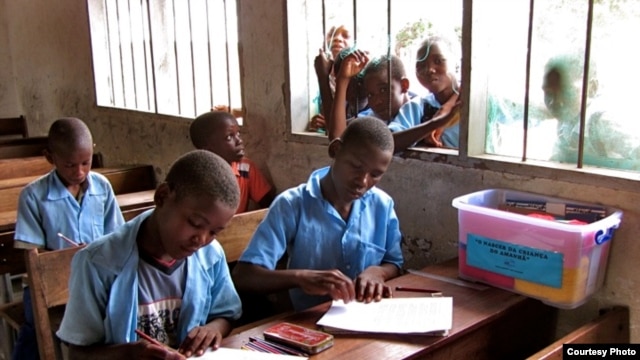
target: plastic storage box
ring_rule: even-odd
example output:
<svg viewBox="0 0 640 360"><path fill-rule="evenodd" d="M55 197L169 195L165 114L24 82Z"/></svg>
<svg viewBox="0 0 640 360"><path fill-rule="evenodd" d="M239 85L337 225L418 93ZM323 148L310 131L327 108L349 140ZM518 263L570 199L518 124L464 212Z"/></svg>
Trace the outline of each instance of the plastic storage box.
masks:
<svg viewBox="0 0 640 360"><path fill-rule="evenodd" d="M481 282L538 299L552 306L569 309L582 305L603 284L611 240L622 219L622 212L616 209L524 192L500 189L490 189L456 197L451 204L458 209L459 235L459 276L464 279ZM535 210L558 213L558 210L570 211L584 217L596 216L600 219L586 224L578 225L534 217L522 214L500 210L507 202Z"/></svg>

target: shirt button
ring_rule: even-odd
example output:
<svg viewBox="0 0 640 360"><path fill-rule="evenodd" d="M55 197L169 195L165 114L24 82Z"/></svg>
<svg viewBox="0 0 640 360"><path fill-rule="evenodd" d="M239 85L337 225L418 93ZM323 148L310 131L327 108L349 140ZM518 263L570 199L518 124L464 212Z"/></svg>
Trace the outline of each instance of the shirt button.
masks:
<svg viewBox="0 0 640 360"><path fill-rule="evenodd" d="M347 265L346 268L349 269L351 268L350 265Z"/></svg>

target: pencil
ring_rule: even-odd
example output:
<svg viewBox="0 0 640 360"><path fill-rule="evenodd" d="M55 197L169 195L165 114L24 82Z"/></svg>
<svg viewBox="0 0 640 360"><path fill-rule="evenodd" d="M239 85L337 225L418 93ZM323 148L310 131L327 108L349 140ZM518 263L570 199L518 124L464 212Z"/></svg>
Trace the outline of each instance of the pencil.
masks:
<svg viewBox="0 0 640 360"><path fill-rule="evenodd" d="M167 345L164 344L155 339L138 329L136 329L135 332L143 339L155 345L160 346L166 349L168 349Z"/></svg>
<svg viewBox="0 0 640 360"><path fill-rule="evenodd" d="M397 291L416 292L424 293L437 294L442 292L439 290L430 289L416 288L398 286L394 289Z"/></svg>
<svg viewBox="0 0 640 360"><path fill-rule="evenodd" d="M80 246L80 244L74 241L62 234L63 233L58 232L57 234L60 238L64 240L70 244L74 246Z"/></svg>

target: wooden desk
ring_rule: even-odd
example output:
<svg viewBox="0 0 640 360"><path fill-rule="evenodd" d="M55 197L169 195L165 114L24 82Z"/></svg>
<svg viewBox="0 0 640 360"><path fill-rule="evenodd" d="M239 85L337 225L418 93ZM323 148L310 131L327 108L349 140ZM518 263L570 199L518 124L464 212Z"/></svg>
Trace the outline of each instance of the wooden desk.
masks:
<svg viewBox="0 0 640 360"><path fill-rule="evenodd" d="M414 335L376 334L364 335L335 335L335 342L333 347L310 358L315 359L515 359L525 358L553 341L556 318L556 309L533 299L492 287L485 290L477 290L412 274L407 274L388 282L390 286L424 287L443 290L444 296L452 296L454 304L453 317L453 327L449 336L437 337ZM281 321L288 321L311 328L317 328L315 324L329 307L329 302L299 313L283 315L255 325L250 324L236 330L221 343L223 347L240 348L242 344L248 341L249 336L261 337L263 329ZM457 258L444 263L427 267L424 271L452 278L457 278ZM399 297L420 296L425 294L402 292L394 292L394 296Z"/></svg>

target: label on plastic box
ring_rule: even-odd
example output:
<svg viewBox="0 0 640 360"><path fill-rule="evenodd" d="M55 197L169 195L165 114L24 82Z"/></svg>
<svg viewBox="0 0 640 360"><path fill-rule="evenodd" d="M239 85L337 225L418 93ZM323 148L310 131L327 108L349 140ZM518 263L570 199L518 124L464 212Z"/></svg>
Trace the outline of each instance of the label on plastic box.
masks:
<svg viewBox="0 0 640 360"><path fill-rule="evenodd" d="M538 249L496 240L469 233L467 237L467 264L472 266L496 273L541 284L552 287L562 288L563 253Z"/></svg>

